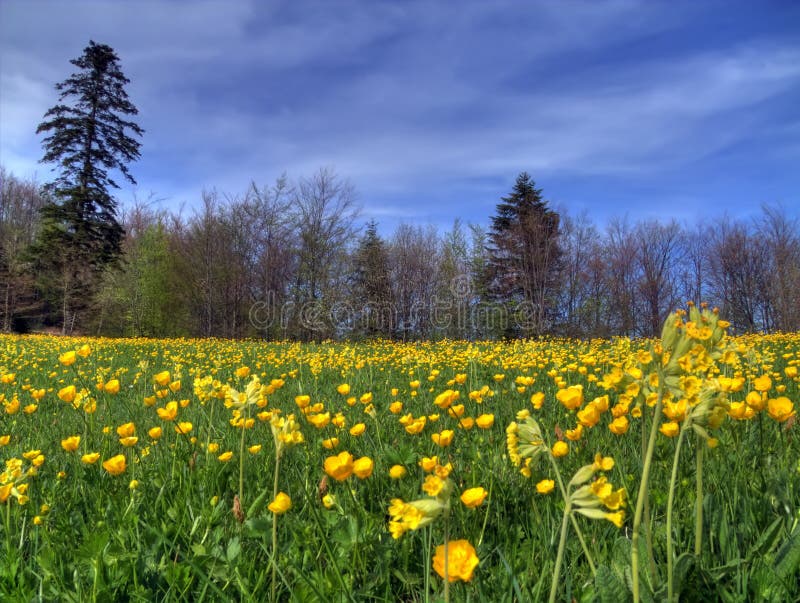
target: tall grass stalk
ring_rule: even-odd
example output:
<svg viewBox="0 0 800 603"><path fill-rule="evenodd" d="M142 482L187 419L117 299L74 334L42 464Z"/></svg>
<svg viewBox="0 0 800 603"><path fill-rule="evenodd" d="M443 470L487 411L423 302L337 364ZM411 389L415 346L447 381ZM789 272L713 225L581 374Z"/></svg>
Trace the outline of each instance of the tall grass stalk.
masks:
<svg viewBox="0 0 800 603"><path fill-rule="evenodd" d="M646 499L648 492L650 474L657 435L661 417L664 392L664 373L660 369L658 374L659 382L657 400L654 409L648 444L644 460L641 480L638 492L633 525L631 561L633 594L634 603L638 603L640 599L639 554L638 548L639 540L639 533Z"/></svg>

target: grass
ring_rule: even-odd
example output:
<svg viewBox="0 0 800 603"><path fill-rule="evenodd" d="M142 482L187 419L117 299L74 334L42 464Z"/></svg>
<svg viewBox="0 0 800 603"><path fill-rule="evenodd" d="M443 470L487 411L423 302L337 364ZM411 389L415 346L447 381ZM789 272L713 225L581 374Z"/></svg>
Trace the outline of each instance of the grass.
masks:
<svg viewBox="0 0 800 603"><path fill-rule="evenodd" d="M0 336L0 396L5 407L0 419L2 485L14 484L0 508L0 596L3 600L116 601L192 600L417 601L444 599L446 583L431 568L434 549L448 537L472 542L480 562L469 581L451 582L445 597L451 600L533 601L546 599L556 563L564 501L557 489L546 495L537 494L535 484L556 474L545 456L530 462L528 478L510 460L505 428L525 409L537 421L548 447L576 425L578 409L569 411L555 396L564 386L583 385L584 407L596 398L609 395L609 409L555 463L565 482L599 453L616 461L605 477L629 495L623 526L575 515L598 572L593 573L573 528L568 531L556 595L558 600L624 600L632 597L631 541L635 498L642 476L642 430L650 427L652 408L642 403L645 420L631 416L626 434L611 433L612 410L627 393L601 385L613 368L634 366L638 350L652 349L653 341L572 341L294 344L205 340L125 340ZM766 404L747 421L726 417L714 433L716 448L687 433L676 466L672 523L674 597L684 600L796 600L800 595L797 576L800 563L800 447L792 419L776 421ZM799 335L735 338L736 361L704 367L702 380L740 375L743 387L726 395L726 404L744 400L760 375L772 378L767 397L798 401ZM640 600L664 600L667 592L667 503L677 439L657 434L648 491L651 512L641 520L652 532L652 553L640 538ZM437 454L440 466L452 463L447 513L395 540L387 529L391 500L434 500L420 490L426 475L418 461ZM337 481L324 473L324 459L342 451L374 461L372 475ZM294 414L304 442L283 447L277 473L274 419ZM702 548L695 556L697 449L702 446ZM264 386L248 405L233 406L229 387L243 393L255 375ZM470 510L459 501L461 491L478 485L490 492L482 506ZM290 495L293 507L279 516L269 511L277 476L277 489ZM465 407L458 418L433 402L447 388L460 394L451 406ZM118 453L126 456L126 471L112 476L101 464ZM138 442L125 448L116 429L132 421ZM420 434L409 435L400 418L427 418ZM430 437L446 428L456 432L449 447L437 446ZM165 422L155 411L177 401L177 418ZM481 414L495 416L491 427L466 426ZM67 452L60 442L75 434L81 437L77 451ZM399 480L388 477L392 465L404 465L408 474ZM77 388L71 404L57 395L70 384ZM541 409L534 409L529 399L539 391L546 395ZM87 350L66 367L64 352ZM91 451L101 456L93 466L80 460ZM178 422L191 422L191 432L175 433ZM103 389L115 378L121 384L117 394ZM254 419L252 428L234 427L236 420ZM360 436L348 431L359 422L367 426ZM530 386L514 383L519 376L534 379ZM340 440L332 450L322 446L331 437ZM163 428L159 439L147 434L154 426ZM304 413L295 399L310 396ZM400 413L390 412L392 402L403 402ZM233 510L235 496L239 498L239 518ZM348 395L336 390L346 382Z"/></svg>

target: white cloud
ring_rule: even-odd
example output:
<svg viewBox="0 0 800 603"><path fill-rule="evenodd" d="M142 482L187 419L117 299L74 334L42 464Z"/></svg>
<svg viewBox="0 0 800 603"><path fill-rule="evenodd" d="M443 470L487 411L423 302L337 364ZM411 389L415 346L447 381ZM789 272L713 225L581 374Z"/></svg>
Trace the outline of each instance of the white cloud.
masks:
<svg viewBox="0 0 800 603"><path fill-rule="evenodd" d="M0 159L13 171L32 167L42 152L34 128L56 97L52 85L70 73L68 58L77 56L90 38L111 44L119 53L145 132L142 161L133 169L142 189L191 202L205 186L240 192L252 178L266 184L285 171L296 177L330 164L356 184L366 204L377 203L374 212L425 213L395 205L396 198L443 197L475 180L529 170L539 175L650 175L697 161L750 137L755 129L772 127L760 106L800 87L800 47L782 40L746 39L727 47L602 62L610 48L678 31L700 8L625 0L607 2L469 3L460 6L426 3L317 3L201 2L35 3L7 0L0 5L0 88Z"/></svg>

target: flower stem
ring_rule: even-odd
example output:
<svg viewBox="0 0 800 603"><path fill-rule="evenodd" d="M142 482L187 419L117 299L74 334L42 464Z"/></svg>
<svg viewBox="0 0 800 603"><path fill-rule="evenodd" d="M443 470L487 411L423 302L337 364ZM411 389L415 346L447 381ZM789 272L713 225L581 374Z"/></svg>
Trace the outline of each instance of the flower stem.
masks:
<svg viewBox="0 0 800 603"><path fill-rule="evenodd" d="M449 535L449 512L446 508L444 519L444 599L445 603L449 603L449 586L450 582L449 577L449 556L448 552L449 542L448 543Z"/></svg>
<svg viewBox="0 0 800 603"><path fill-rule="evenodd" d="M697 438L696 464L696 484L695 535L694 554L699 557L701 552L703 536L703 459L705 442L703 438L698 435Z"/></svg>
<svg viewBox="0 0 800 603"><path fill-rule="evenodd" d="M650 472L657 434L661 416L664 390L664 376L663 371L659 370L659 384L657 401L654 410L651 428L643 465L642 475L637 497L636 507L633 524L631 563L632 573L633 599L635 603L640 602L639 555L638 547L639 541L639 531L641 524L645 501L648 491Z"/></svg>
<svg viewBox="0 0 800 603"><path fill-rule="evenodd" d="M689 419L687 419L679 435L674 456L672 470L669 487L666 516L666 535L667 557L667 583L668 593L667 600L671 603L674 599L673 558L672 516L674 497L680 453Z"/></svg>
<svg viewBox="0 0 800 603"><path fill-rule="evenodd" d="M586 544L585 539L573 514L570 518L577 535L582 546L583 551L586 557L593 575L596 575L596 568L591 555ZM569 497L556 462L552 454L548 453L547 455L554 469L557 479L558 486L566 505L569 503Z"/></svg>
<svg viewBox="0 0 800 603"><path fill-rule="evenodd" d="M549 603L555 603L558 589L560 572L563 559L567 533L569 522L569 518L571 514L571 502L567 499L565 507L560 533L559 545L556 560L551 586L549 598Z"/></svg>
<svg viewBox="0 0 800 603"><path fill-rule="evenodd" d="M592 574L595 575L596 573L596 567L593 561L593 559L589 551L583 535L580 529L574 514L570 515L571 522L576 533L582 546L583 551L591 570Z"/></svg>
<svg viewBox="0 0 800 603"><path fill-rule="evenodd" d="M271 581L271 601L276 601L277 571L277 526L279 514L273 512L272 533L272 558ZM280 446L276 447L276 456L274 472L273 489L273 501L277 496L278 492L280 463L282 450Z"/></svg>

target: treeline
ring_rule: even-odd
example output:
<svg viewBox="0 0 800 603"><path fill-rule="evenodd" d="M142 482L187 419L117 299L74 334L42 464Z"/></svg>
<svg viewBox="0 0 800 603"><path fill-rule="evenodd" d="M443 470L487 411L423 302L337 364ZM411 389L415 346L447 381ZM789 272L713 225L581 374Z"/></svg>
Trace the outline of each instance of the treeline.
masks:
<svg viewBox="0 0 800 603"><path fill-rule="evenodd" d="M800 228L797 217L776 206L763 206L757 218L745 221L720 216L689 227L670 220L630 222L620 217L601 229L586 216L550 209L527 175L521 175L511 195L503 198L489 227L456 221L446 233L429 226L403 224L384 237L374 222L362 223L351 184L328 169L293 182L283 177L269 187L252 186L236 196L208 190L191 213L170 213L148 202L136 201L119 216L125 232L120 260L106 268L94 291L37 274L30 251L42 225L40 211L48 202L46 189L0 169L0 330L21 332L47 329L99 335L169 337L186 336L312 340L375 337L406 339L453 338L470 339L549 335L584 337L656 335L669 311L690 301L718 306L737 332L800 330Z"/></svg>

